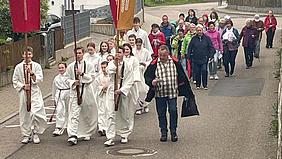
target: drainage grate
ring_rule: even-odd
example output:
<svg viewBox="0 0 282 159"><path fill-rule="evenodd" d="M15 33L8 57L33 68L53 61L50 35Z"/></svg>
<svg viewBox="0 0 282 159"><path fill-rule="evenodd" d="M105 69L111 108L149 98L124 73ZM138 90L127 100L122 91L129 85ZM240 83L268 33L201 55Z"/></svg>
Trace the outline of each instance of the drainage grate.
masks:
<svg viewBox="0 0 282 159"><path fill-rule="evenodd" d="M117 156L130 156L134 157L143 156L151 156L157 153L157 151L152 149L142 148L125 147L121 147L119 148L114 148L107 151L107 154L109 154Z"/></svg>

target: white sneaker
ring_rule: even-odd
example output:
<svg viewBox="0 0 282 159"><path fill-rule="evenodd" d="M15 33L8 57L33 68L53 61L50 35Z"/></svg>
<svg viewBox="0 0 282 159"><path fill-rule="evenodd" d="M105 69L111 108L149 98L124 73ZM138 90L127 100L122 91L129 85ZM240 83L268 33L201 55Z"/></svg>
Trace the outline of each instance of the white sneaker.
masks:
<svg viewBox="0 0 282 159"><path fill-rule="evenodd" d="M196 90L200 90L200 87L196 87Z"/></svg>
<svg viewBox="0 0 282 159"><path fill-rule="evenodd" d="M209 79L212 80L214 79L214 76L212 75L210 75Z"/></svg>
<svg viewBox="0 0 282 159"><path fill-rule="evenodd" d="M61 134L61 130L58 128L56 128L53 132L53 136L60 136Z"/></svg>
<svg viewBox="0 0 282 159"><path fill-rule="evenodd" d="M126 144L128 141L128 139L124 137L123 138L122 136L121 141L122 144Z"/></svg>
<svg viewBox="0 0 282 159"><path fill-rule="evenodd" d="M194 84L196 84L196 81L193 81Z"/></svg>
<svg viewBox="0 0 282 159"><path fill-rule="evenodd" d="M134 113L137 115L141 115L142 114L142 110L138 110Z"/></svg>
<svg viewBox="0 0 282 159"><path fill-rule="evenodd" d="M39 144L40 142L39 136L36 134L34 134L33 137L33 143L35 144Z"/></svg>
<svg viewBox="0 0 282 159"><path fill-rule="evenodd" d="M144 112L147 113L149 112L149 108L148 107L144 107Z"/></svg>
<svg viewBox="0 0 282 159"><path fill-rule="evenodd" d="M204 90L208 90L208 87L204 87Z"/></svg>
<svg viewBox="0 0 282 159"><path fill-rule="evenodd" d="M22 141L21 142L22 144L26 144L30 141L30 137L28 136L24 136Z"/></svg>
<svg viewBox="0 0 282 159"><path fill-rule="evenodd" d="M84 137L83 140L84 141L90 141L91 137L87 136L88 137Z"/></svg>
<svg viewBox="0 0 282 159"><path fill-rule="evenodd" d="M112 139L110 139L108 140L103 144L107 147L114 146L115 143L114 142Z"/></svg>
<svg viewBox="0 0 282 159"><path fill-rule="evenodd" d="M75 137L71 137L67 140L70 145L77 145L77 139Z"/></svg>
<svg viewBox="0 0 282 159"><path fill-rule="evenodd" d="M214 78L216 80L220 79L219 78L218 75L215 75Z"/></svg>

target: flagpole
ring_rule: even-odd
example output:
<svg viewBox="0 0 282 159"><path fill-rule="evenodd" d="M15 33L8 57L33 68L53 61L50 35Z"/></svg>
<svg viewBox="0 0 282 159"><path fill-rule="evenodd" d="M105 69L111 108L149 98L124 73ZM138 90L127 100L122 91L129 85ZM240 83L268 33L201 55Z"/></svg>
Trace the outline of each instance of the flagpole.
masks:
<svg viewBox="0 0 282 159"><path fill-rule="evenodd" d="M118 86L118 82L117 84L119 77L119 63L120 61L116 59L115 58L116 68L116 73L114 83L114 89L115 91L119 89ZM118 111L118 107L120 99L120 95L115 94L114 96L115 100L114 98L115 104L115 111ZM120 32L117 28L116 33L116 53L119 52L119 36Z"/></svg>
<svg viewBox="0 0 282 159"><path fill-rule="evenodd" d="M27 49L28 45L28 36L26 31L24 35L25 47L24 51L25 53L25 63L23 67L24 67L24 72L25 84L28 85L29 85L29 90L25 90L26 92L26 99L27 111L30 112L31 108L31 78L30 73L26 72L26 66L29 67L28 60L28 53ZM28 20L27 9L27 2L28 1L24 0L24 20L26 21ZM32 70L31 66L30 67Z"/></svg>
<svg viewBox="0 0 282 159"><path fill-rule="evenodd" d="M77 52L76 48L77 50L76 35L75 19L74 6L74 0L71 0L72 12L73 28L74 44L75 52L74 50L75 56L75 69L78 69L78 61ZM82 97L80 95L80 86L78 85L76 86L77 100L77 104L80 105L81 105L82 101ZM75 72L75 80L79 80L79 76L76 72L75 70L74 74Z"/></svg>

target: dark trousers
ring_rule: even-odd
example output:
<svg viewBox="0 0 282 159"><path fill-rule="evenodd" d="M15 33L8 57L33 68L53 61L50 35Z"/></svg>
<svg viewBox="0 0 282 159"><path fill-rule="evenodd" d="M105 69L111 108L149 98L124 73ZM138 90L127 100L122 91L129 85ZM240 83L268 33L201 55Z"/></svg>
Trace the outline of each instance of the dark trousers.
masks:
<svg viewBox="0 0 282 159"><path fill-rule="evenodd" d="M231 50L227 50L225 51L224 52L223 57L223 61L225 69L226 74L230 75L229 74L233 75L232 74L234 73L235 63L236 58L238 50L234 50L230 51ZM229 69L229 65L230 63L231 70Z"/></svg>
<svg viewBox="0 0 282 159"><path fill-rule="evenodd" d="M272 28L269 28L269 29L266 33L267 36L266 41L267 42L266 47L272 47L273 45L273 38L274 40L275 31L272 31Z"/></svg>
<svg viewBox="0 0 282 159"><path fill-rule="evenodd" d="M177 106L177 98L174 98L170 99L167 97L156 97L156 105L158 116L159 121L159 125L162 134L167 134L168 131L167 126L167 118L166 113L167 115L167 109L168 109L170 121L170 132L172 133L176 133L178 117Z"/></svg>
<svg viewBox="0 0 282 159"><path fill-rule="evenodd" d="M255 48L244 47L245 61L247 67L251 67L253 63L254 49Z"/></svg>
<svg viewBox="0 0 282 159"><path fill-rule="evenodd" d="M194 65L193 71L195 72L196 78L196 87L200 87L201 85L201 83L203 83L203 87L207 87L207 82L208 74L207 67L207 63L201 64L194 63L193 67Z"/></svg>

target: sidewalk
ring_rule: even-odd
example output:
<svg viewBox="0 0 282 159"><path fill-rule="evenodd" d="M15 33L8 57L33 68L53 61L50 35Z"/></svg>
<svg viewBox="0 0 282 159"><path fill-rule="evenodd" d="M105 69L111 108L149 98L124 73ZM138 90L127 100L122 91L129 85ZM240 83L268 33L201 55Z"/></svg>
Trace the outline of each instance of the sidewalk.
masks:
<svg viewBox="0 0 282 159"><path fill-rule="evenodd" d="M4 87L0 88L0 98L3 102L0 105L0 124L1 124L10 119L18 114L19 105L19 101L18 94L11 84ZM57 74L57 66L56 64L49 69L43 69L44 80L43 82L39 84L40 90L41 88L42 94L44 99L48 98L51 94L52 88L52 83L54 78ZM96 49L100 48L99 47L100 42L108 39L110 38L109 36L93 33L95 34L91 34L91 36L96 45ZM73 59L70 59L66 62L68 63L72 62ZM85 47L87 46L82 46Z"/></svg>

